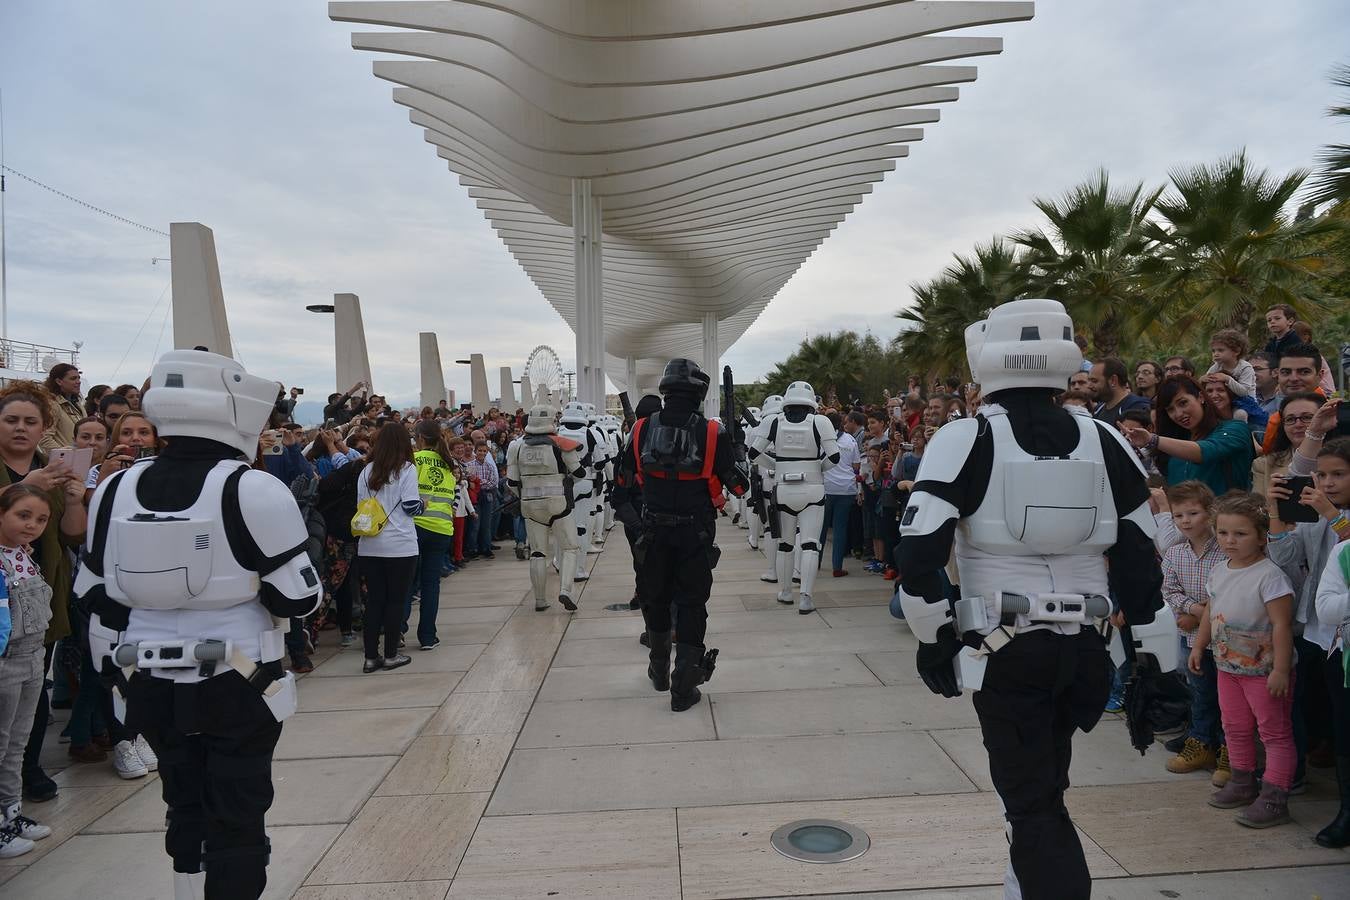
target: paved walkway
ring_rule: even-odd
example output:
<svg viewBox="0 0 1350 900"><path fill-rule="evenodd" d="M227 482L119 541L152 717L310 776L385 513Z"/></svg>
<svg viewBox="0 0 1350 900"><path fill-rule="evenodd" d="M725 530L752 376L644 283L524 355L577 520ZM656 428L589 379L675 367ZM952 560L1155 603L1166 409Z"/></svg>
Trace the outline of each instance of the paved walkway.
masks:
<svg viewBox="0 0 1350 900"><path fill-rule="evenodd" d="M336 653L331 631L300 691L302 712L287 724L274 767L278 798L268 818L273 850L268 898L304 900L432 900L602 897L646 900L801 896L997 898L1006 860L1002 827L969 700L944 701L928 692L913 673L914 638L887 613L888 589L876 576L821 580L815 616L780 607L758 577L764 563L744 545L743 531L722 527L724 554L710 601L710 643L723 653L704 703L681 715L649 689L639 614L604 609L631 596L630 556L616 530L582 594L579 613L532 611L526 567L507 552L447 580L439 619L444 646L394 673L361 676L359 648ZM1319 849L1310 837L1332 815L1334 789L1326 771L1314 770L1309 792L1291 805L1297 824L1259 832L1243 829L1206 804L1207 777L1167 775L1161 746L1142 758L1130 749L1122 723L1110 716L1091 734L1077 738L1070 804L1097 881L1095 896L1113 898L1350 897L1350 852ZM107 763L61 770L61 798L31 810L57 831L34 852L0 868L0 896L44 900L143 900L171 896L162 840L164 810L155 778L121 782ZM824 867L785 860L767 845L778 825L805 817L844 818L871 833L872 850L854 862ZM57 722L46 744L50 771L67 764Z"/></svg>

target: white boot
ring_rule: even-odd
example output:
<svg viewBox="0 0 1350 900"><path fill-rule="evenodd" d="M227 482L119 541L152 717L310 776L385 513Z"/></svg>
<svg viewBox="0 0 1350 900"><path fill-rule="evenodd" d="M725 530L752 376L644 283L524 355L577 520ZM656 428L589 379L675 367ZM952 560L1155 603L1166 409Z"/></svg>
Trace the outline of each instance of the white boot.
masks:
<svg viewBox="0 0 1350 900"><path fill-rule="evenodd" d="M174 872L174 900L204 900L205 873L184 873Z"/></svg>
<svg viewBox="0 0 1350 900"><path fill-rule="evenodd" d="M798 596L797 606L799 614L805 615L815 611L815 608L812 601L811 595L806 593L800 593Z"/></svg>
<svg viewBox="0 0 1350 900"><path fill-rule="evenodd" d="M783 587L778 593L776 597L778 603L789 605L793 603L792 595L792 591L790 587Z"/></svg>

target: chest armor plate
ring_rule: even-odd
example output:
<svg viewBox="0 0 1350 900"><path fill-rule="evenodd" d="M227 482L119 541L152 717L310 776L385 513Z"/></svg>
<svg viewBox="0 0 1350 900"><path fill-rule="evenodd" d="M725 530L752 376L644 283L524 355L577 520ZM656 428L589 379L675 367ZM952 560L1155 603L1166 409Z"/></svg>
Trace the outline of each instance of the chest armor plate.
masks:
<svg viewBox="0 0 1350 900"><path fill-rule="evenodd" d="M662 425L658 414L653 416L644 427L645 438L642 459L644 469L655 469L694 474L702 473L703 459L698 446L694 416L682 425Z"/></svg>

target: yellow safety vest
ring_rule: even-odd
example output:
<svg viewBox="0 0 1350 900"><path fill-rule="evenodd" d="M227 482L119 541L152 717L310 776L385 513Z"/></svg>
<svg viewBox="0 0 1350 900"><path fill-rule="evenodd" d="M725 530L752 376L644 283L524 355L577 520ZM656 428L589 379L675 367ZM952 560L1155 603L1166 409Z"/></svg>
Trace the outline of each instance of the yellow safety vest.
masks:
<svg viewBox="0 0 1350 900"><path fill-rule="evenodd" d="M454 534L454 499L456 491L456 482L452 465L444 460L435 450L427 449L414 452L414 460L417 470L419 495L425 506L425 512L413 519L417 527L440 534L449 535Z"/></svg>

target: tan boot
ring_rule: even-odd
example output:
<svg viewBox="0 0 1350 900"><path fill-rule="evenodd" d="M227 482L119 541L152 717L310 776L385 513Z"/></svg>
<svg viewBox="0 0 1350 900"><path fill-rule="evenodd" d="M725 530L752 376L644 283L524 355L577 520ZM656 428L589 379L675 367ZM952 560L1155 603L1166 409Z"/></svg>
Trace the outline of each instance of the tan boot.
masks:
<svg viewBox="0 0 1350 900"><path fill-rule="evenodd" d="M1187 737L1181 751L1166 762L1165 766L1168 772L1180 774L1203 770L1213 770L1217 763L1217 756L1214 750L1207 745L1194 738Z"/></svg>
<svg viewBox="0 0 1350 900"><path fill-rule="evenodd" d="M1232 774L1229 759L1227 745L1220 745L1216 767L1211 782L1213 786L1221 788L1227 784Z"/></svg>

